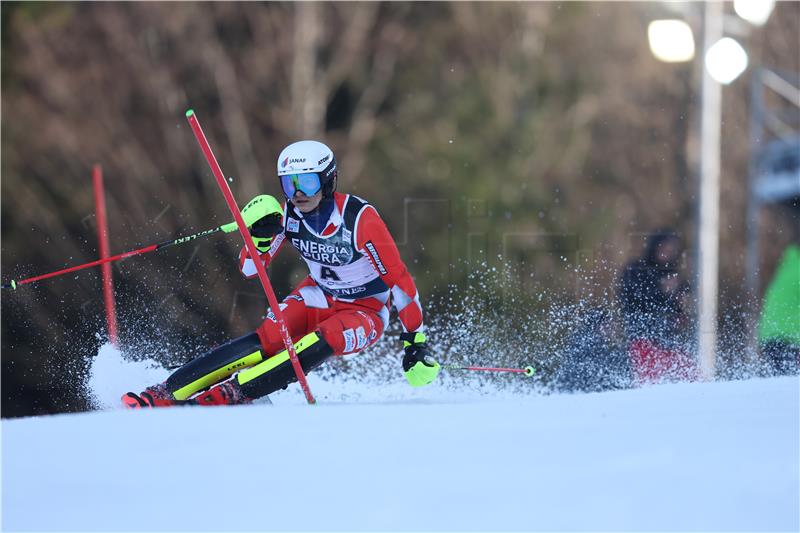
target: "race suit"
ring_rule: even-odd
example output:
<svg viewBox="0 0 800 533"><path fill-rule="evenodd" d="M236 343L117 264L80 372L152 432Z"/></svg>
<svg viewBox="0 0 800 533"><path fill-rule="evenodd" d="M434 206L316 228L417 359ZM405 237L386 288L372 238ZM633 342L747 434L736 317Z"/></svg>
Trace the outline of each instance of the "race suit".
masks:
<svg viewBox="0 0 800 533"><path fill-rule="evenodd" d="M393 238L375 208L359 197L350 194L334 193L334 206L325 228L319 234L308 225L300 211L289 201L284 205L283 232L275 237L269 250L259 256L266 267L287 241L295 247L308 265L310 273L280 305L289 333L295 341L316 329L337 355L344 355L360 351L376 343L388 325L389 305L394 304L405 332L421 332L423 328L423 314L416 286L400 256ZM283 341L272 311L256 331L268 355L283 351ZM245 246L239 254L239 265L244 277L251 278L257 275L255 265Z"/></svg>

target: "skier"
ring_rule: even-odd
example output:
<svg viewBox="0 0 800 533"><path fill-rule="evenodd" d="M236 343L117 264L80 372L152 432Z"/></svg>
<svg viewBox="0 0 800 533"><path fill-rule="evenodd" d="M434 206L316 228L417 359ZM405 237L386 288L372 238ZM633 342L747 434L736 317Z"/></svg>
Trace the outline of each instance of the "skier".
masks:
<svg viewBox="0 0 800 533"><path fill-rule="evenodd" d="M388 324L390 302L395 307L404 330L400 337L404 346L403 369L410 386L422 386L434 381L441 367L427 352L422 309L415 285L401 258L389 231L373 206L357 196L336 192L337 166L333 152L322 142L304 140L288 145L278 157L277 172L286 201L283 206L267 194L252 201L257 207L242 213L260 256L252 259L244 246L239 255L239 267L245 278L256 276L255 259L267 266L286 242L295 247L308 265L310 273L280 305L288 329L303 370L308 373L333 355L345 355L360 352L378 341ZM129 392L122 397L123 404L131 408L172 406L181 404L218 405L247 403L286 387L297 379L273 313L270 311L263 323L252 333L231 341L182 366L163 383L149 387L139 394Z"/></svg>

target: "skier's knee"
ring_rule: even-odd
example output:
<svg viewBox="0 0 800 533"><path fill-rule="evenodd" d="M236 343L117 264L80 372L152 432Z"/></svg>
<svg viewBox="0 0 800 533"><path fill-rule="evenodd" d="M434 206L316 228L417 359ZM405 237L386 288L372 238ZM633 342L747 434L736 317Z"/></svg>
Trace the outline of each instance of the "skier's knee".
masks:
<svg viewBox="0 0 800 533"><path fill-rule="evenodd" d="M374 344L381 336L383 329L383 324L375 316L363 311L356 311L345 313L340 313L319 324L319 333L331 347L335 355L345 355L360 351Z"/></svg>
<svg viewBox="0 0 800 533"><path fill-rule="evenodd" d="M298 332L307 332L306 326L307 320L305 316L306 312L302 298L295 295L289 295L279 306L284 317L284 321L294 337ZM273 354L282 350L284 346L283 337L280 326L277 322L273 312L269 311L267 317L257 329L256 332L263 346L268 354Z"/></svg>

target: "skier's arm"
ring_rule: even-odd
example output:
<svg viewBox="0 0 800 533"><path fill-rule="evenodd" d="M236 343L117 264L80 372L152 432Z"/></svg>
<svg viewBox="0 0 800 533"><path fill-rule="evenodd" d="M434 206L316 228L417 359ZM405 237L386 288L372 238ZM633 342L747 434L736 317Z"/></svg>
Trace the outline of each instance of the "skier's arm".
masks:
<svg viewBox="0 0 800 533"><path fill-rule="evenodd" d="M254 262L249 254L246 246L243 246L239 255L239 267L244 277L249 279L257 276L257 270ZM264 253L259 253L259 258L266 268L277 254L283 244L285 237L283 233L280 233L272 240L271 245Z"/></svg>
<svg viewBox="0 0 800 533"><path fill-rule="evenodd" d="M400 256L395 243L385 224L374 209L370 205L361 214L356 227L355 241L359 250L367 256L385 284L390 288L395 307L405 332L400 337L403 342L405 354L402 362L405 375L409 384L416 387L430 384L440 372L440 366L428 352L426 335L423 331L423 315L418 293L414 282Z"/></svg>
<svg viewBox="0 0 800 533"><path fill-rule="evenodd" d="M418 293L414 281L401 258L396 245L386 225L372 206L368 206L361 214L355 229L355 239L358 250L367 256L380 277L391 291L393 301L405 332L423 332L423 315Z"/></svg>

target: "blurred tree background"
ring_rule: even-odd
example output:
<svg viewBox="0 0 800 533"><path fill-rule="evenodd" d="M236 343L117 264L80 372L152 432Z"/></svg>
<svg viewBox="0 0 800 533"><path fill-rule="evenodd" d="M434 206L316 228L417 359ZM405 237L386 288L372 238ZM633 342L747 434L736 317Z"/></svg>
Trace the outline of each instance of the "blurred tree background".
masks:
<svg viewBox="0 0 800 533"><path fill-rule="evenodd" d="M697 75L692 64L664 64L651 57L646 40L647 22L665 15L661 3L546 2L516 3L311 3L150 3L2 3L2 278L6 282L97 259L91 165L101 163L106 181L112 254L228 223L227 209L183 116L187 107L195 109L240 204L263 192L281 197L275 174L276 156L284 145L299 138L319 138L334 149L340 164L339 190L369 198L387 222L426 302L473 281L475 272L511 264L525 291L610 303L619 267L642 248L642 235L659 226L673 226L692 247L695 233ZM238 237L214 237L114 264L122 344L140 355L172 353L176 359L251 330L262 320L266 301L256 281L242 280L237 269ZM86 400L75 386L104 338L100 273L92 269L2 293L2 416L86 409ZM724 90L722 152L721 316L735 312L743 290L744 220L748 148L748 73ZM752 64L799 72L800 3L780 2L765 27L754 29L747 42ZM762 282L766 281L787 238L779 212L766 212ZM295 252L285 251L270 271L280 297L306 274ZM447 300L429 311L447 315ZM686 273L692 273L692 255L687 253Z"/></svg>

